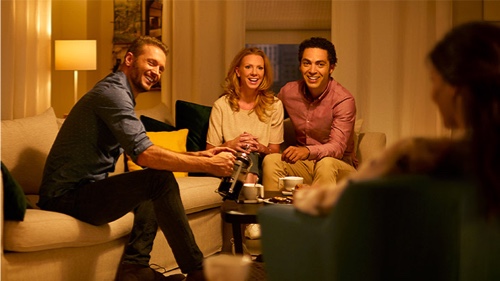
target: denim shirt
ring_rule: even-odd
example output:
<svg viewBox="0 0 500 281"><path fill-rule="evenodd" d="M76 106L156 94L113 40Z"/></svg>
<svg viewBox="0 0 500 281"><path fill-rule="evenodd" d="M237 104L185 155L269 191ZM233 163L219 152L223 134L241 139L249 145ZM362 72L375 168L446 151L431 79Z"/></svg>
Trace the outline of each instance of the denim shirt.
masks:
<svg viewBox="0 0 500 281"><path fill-rule="evenodd" d="M80 185L106 178L109 172L114 172L116 161L124 150L135 161L137 156L153 144L147 136L143 125L134 113L135 101L131 88L124 73L120 71L109 75L99 82L76 103L65 120L48 155L45 165L40 193L40 206L50 198L60 196L69 190L76 188Z"/></svg>

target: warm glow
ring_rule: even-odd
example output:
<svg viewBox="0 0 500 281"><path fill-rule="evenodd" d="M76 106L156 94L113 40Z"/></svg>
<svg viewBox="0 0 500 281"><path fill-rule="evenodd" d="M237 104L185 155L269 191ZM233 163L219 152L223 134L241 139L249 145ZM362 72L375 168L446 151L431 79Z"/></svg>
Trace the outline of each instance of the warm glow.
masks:
<svg viewBox="0 0 500 281"><path fill-rule="evenodd" d="M55 40L55 70L96 70L96 40Z"/></svg>

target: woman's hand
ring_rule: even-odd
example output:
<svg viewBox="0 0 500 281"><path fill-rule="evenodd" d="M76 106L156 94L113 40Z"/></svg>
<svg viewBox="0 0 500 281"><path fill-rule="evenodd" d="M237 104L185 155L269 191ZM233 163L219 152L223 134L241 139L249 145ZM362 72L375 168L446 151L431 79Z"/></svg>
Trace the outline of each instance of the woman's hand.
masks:
<svg viewBox="0 0 500 281"><path fill-rule="evenodd" d="M317 187L306 185L304 184L296 187L293 197L293 205L300 211L314 216L325 215L329 213L336 203L338 199L342 193L344 189L345 184L340 184L334 187Z"/></svg>
<svg viewBox="0 0 500 281"><path fill-rule="evenodd" d="M239 152L244 152L249 153L255 151L257 151L259 147L259 142L258 142L256 137L251 134L244 132L236 138L225 143L226 146L231 148Z"/></svg>

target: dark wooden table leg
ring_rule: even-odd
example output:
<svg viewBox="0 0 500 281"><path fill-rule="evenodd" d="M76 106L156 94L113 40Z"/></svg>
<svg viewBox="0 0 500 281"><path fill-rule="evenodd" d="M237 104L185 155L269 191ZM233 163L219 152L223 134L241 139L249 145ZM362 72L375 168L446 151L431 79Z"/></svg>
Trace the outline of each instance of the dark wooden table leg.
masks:
<svg viewBox="0 0 500 281"><path fill-rule="evenodd" d="M235 253L238 254L243 254L243 245L242 236L241 225L238 223L232 223L233 239L234 239Z"/></svg>

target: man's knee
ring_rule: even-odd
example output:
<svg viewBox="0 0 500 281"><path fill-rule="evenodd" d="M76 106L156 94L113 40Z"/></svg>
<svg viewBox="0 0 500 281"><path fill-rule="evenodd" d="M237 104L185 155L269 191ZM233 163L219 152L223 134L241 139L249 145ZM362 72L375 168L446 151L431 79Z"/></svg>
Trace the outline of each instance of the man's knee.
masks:
<svg viewBox="0 0 500 281"><path fill-rule="evenodd" d="M320 179L326 183L331 182L328 184L333 184L337 182L341 179L348 176L356 171L354 167L341 160L331 157L325 157L316 163L315 172L315 179Z"/></svg>
<svg viewBox="0 0 500 281"><path fill-rule="evenodd" d="M263 170L263 184L265 189L268 190L273 190L272 185L273 187L274 182L277 182L278 175L283 168L281 167L283 166L281 158L281 154L277 153L272 153L274 154L268 154L263 160L262 166Z"/></svg>
<svg viewBox="0 0 500 281"><path fill-rule="evenodd" d="M326 157L322 159L318 161L317 161L316 165L317 169L334 170L338 170L355 171L354 167L341 160L331 157Z"/></svg>
<svg viewBox="0 0 500 281"><path fill-rule="evenodd" d="M144 178L144 183L148 185L151 189L153 194L152 199L159 197L169 189L178 190L178 185L176 180L172 172L170 171L151 169L145 169L144 172L145 180Z"/></svg>
<svg viewBox="0 0 500 281"><path fill-rule="evenodd" d="M281 161L281 154L277 153L271 153L273 154L269 154L264 157L262 165L264 169L267 167L273 169L273 168L278 166L278 162L279 164Z"/></svg>

